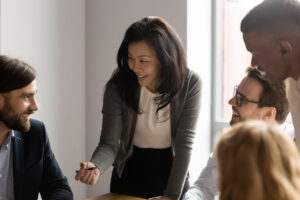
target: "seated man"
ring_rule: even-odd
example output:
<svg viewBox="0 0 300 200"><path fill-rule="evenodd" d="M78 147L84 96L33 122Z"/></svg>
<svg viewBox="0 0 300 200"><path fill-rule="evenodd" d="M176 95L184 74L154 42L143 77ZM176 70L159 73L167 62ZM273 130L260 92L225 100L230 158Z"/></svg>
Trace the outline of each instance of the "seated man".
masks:
<svg viewBox="0 0 300 200"><path fill-rule="evenodd" d="M282 83L272 86L264 80L257 69L253 68L248 68L247 75L235 89L235 96L227 102L232 106L232 118L229 125L233 125L239 122L251 119L266 120L274 120L280 124L282 124L285 120L289 111L289 107L284 84ZM194 184L186 193L183 199L186 200L193 200L197 199L206 200L214 200L215 195L219 193L217 185L218 177L218 168L216 160L213 154L211 154L206 166L202 171L200 176ZM294 135L289 133L293 140Z"/></svg>
<svg viewBox="0 0 300 200"><path fill-rule="evenodd" d="M73 199L73 195L66 178L62 173L53 153L51 149L49 141L44 124L42 122L35 120L29 118L31 114L38 110L35 100L36 88L36 73L34 69L25 63L16 59L13 59L6 56L0 55L0 199L15 200L37 200L39 192L43 199L60 200L69 200Z"/></svg>

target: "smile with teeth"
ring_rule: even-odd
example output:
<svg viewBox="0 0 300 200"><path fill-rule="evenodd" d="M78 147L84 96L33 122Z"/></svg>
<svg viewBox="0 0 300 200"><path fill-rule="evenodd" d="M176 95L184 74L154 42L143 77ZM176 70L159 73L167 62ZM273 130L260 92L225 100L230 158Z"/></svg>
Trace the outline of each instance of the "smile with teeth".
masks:
<svg viewBox="0 0 300 200"><path fill-rule="evenodd" d="M137 75L138 79L143 79L147 77L147 75Z"/></svg>
<svg viewBox="0 0 300 200"><path fill-rule="evenodd" d="M28 114L23 114L22 117L25 121L29 120L30 116L32 113L26 113Z"/></svg>
<svg viewBox="0 0 300 200"><path fill-rule="evenodd" d="M238 112L234 110L232 110L232 116L237 117L239 117L240 116Z"/></svg>

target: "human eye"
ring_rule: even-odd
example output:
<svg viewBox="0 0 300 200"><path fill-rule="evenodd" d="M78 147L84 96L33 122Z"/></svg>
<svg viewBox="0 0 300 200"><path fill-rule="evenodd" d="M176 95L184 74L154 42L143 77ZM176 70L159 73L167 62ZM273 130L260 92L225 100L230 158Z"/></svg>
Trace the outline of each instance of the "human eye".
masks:
<svg viewBox="0 0 300 200"><path fill-rule="evenodd" d="M244 101L245 99L241 94L237 92L236 97L239 101Z"/></svg>
<svg viewBox="0 0 300 200"><path fill-rule="evenodd" d="M30 101L30 96L28 95L23 95L22 99L25 101Z"/></svg>
<svg viewBox="0 0 300 200"><path fill-rule="evenodd" d="M247 102L248 99L244 96L241 94L239 94L239 98L241 102L242 101Z"/></svg>
<svg viewBox="0 0 300 200"><path fill-rule="evenodd" d="M149 61L145 59L141 59L140 62L143 63L148 63Z"/></svg>
<svg viewBox="0 0 300 200"><path fill-rule="evenodd" d="M246 101L246 98L242 96L240 96L240 100L242 101Z"/></svg>
<svg viewBox="0 0 300 200"><path fill-rule="evenodd" d="M128 64L131 65L134 63L135 63L135 59L133 57L129 56L127 60Z"/></svg>
<svg viewBox="0 0 300 200"><path fill-rule="evenodd" d="M22 95L22 98L25 100L29 100L35 95L31 93L26 93Z"/></svg>

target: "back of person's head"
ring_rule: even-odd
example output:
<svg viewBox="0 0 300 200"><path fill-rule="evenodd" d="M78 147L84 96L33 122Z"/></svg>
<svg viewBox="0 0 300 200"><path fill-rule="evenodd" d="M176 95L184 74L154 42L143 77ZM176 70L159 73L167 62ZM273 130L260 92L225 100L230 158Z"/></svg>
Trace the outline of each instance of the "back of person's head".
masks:
<svg viewBox="0 0 300 200"><path fill-rule="evenodd" d="M274 85L270 85L266 80L265 81L262 75L257 68L252 67L248 67L250 68L247 68L247 77L252 78L256 80L262 85L263 89L263 90L260 96L260 104L257 106L262 107L267 106L276 108L276 115L275 119L279 124L283 123L286 119L289 112L289 103L286 94L286 88L284 83L282 82Z"/></svg>
<svg viewBox="0 0 300 200"><path fill-rule="evenodd" d="M243 34L247 33L251 31L265 31L270 32L284 30L284 28L290 25L296 26L300 27L300 2L297 0L265 0L250 11L243 19L241 23L241 30Z"/></svg>
<svg viewBox="0 0 300 200"><path fill-rule="evenodd" d="M13 90L19 89L24 87L31 83L36 77L36 71L30 66L24 62L4 55L0 55L0 93L5 93L9 92Z"/></svg>
<svg viewBox="0 0 300 200"><path fill-rule="evenodd" d="M130 43L142 41L146 42L155 52L161 66L160 73L160 84L157 89L160 95L158 99L159 103L159 107L165 107L178 92L183 85L188 75L188 71L185 52L181 41L175 30L163 19L159 17L146 17L130 25L126 32L118 51L117 58L118 68L109 83L112 82L117 83L121 92L121 95L128 104L136 111L138 111L138 106L136 102L132 102L132 98L136 96L136 91L139 86L136 75L134 73L128 66L128 48Z"/></svg>
<svg viewBox="0 0 300 200"><path fill-rule="evenodd" d="M216 148L220 177L219 182L220 196L220 200L296 200L300 199L300 160L298 151L293 141L283 134L275 124L268 124L262 121L247 121L236 124L229 133L222 136Z"/></svg>

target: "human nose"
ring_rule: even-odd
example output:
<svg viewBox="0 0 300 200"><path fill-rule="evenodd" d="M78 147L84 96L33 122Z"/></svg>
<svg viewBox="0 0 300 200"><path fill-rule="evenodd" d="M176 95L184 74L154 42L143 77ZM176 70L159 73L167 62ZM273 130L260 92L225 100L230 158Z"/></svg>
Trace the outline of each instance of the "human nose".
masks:
<svg viewBox="0 0 300 200"><path fill-rule="evenodd" d="M38 106L35 99L33 98L30 106L31 110L37 111L38 110Z"/></svg>
<svg viewBox="0 0 300 200"><path fill-rule="evenodd" d="M236 105L236 98L234 95L228 102L228 104L232 106Z"/></svg>
<svg viewBox="0 0 300 200"><path fill-rule="evenodd" d="M138 61L134 61L131 66L131 68L134 72L138 72L141 71L142 68L141 67L140 63Z"/></svg>

